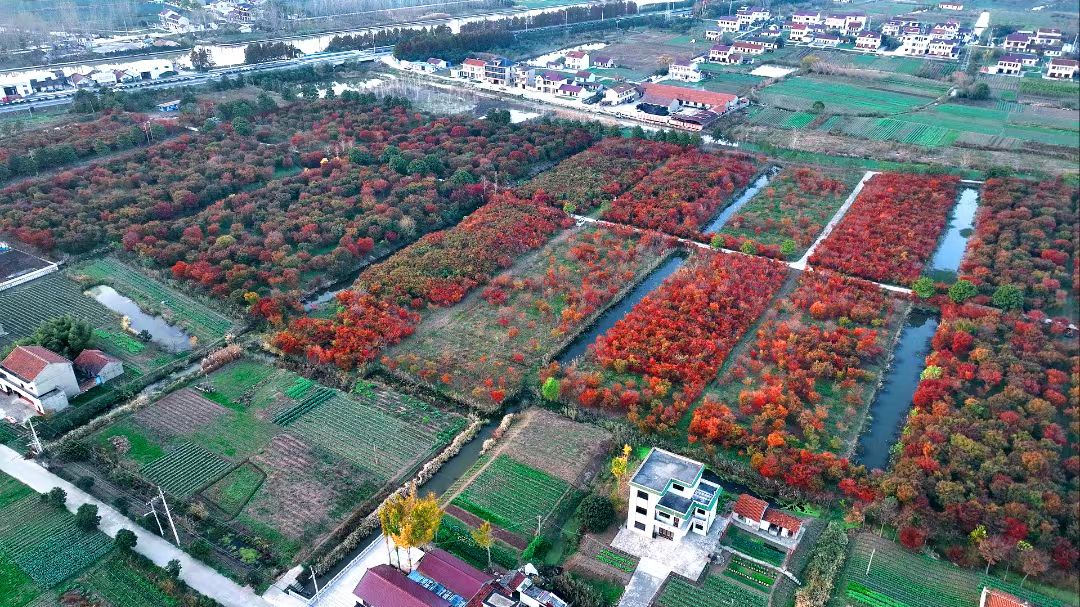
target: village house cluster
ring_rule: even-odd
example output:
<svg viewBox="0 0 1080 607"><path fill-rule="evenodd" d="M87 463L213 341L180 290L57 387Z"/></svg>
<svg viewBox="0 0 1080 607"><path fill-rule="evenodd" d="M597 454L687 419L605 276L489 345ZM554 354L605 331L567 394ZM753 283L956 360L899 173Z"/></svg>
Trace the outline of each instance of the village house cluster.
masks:
<svg viewBox="0 0 1080 607"><path fill-rule="evenodd" d="M97 349L85 349L72 361L41 346L17 346L0 364L0 411L4 417L21 419L33 415L59 411L69 406L69 400L95 387L118 377L123 373L123 365L121 361Z"/></svg>
<svg viewBox="0 0 1080 607"><path fill-rule="evenodd" d="M77 89L109 86L144 81L155 80L177 74L173 61L165 59L148 59L129 62L115 68L105 66L98 68L68 67L51 70L40 70L18 71L5 75L0 75L0 102L8 101L37 93L50 92L73 88Z"/></svg>

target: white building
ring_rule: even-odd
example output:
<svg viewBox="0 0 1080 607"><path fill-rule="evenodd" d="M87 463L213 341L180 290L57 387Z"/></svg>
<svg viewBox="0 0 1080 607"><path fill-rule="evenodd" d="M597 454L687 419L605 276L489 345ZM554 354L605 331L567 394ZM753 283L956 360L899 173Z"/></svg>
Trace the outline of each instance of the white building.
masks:
<svg viewBox="0 0 1080 607"><path fill-rule="evenodd" d="M872 51L880 48L882 40L880 34L870 31L864 31L857 34L855 49Z"/></svg>
<svg viewBox="0 0 1080 607"><path fill-rule="evenodd" d="M1061 58L1054 58L1047 65L1046 77L1053 79L1071 79L1075 77L1080 69L1080 64L1077 60Z"/></svg>
<svg viewBox="0 0 1080 607"><path fill-rule="evenodd" d="M636 86L626 83L614 85L606 89L604 93L603 105L618 105L635 101L640 97L640 91Z"/></svg>
<svg viewBox="0 0 1080 607"><path fill-rule="evenodd" d="M790 21L794 24L822 24L822 16L820 11L815 11L803 10L794 12Z"/></svg>
<svg viewBox="0 0 1080 607"><path fill-rule="evenodd" d="M733 16L724 16L717 19L717 26L720 32L736 32L740 31L740 25L737 17Z"/></svg>
<svg viewBox="0 0 1080 607"><path fill-rule="evenodd" d="M684 59L677 59L669 65L668 73L668 77L675 80L690 82L698 82L703 79L703 75L697 63Z"/></svg>
<svg viewBox="0 0 1080 607"><path fill-rule="evenodd" d="M752 26L758 22L767 21L771 15L770 10L762 6L756 6L752 7L742 7L737 10L736 14L736 18L740 26Z"/></svg>
<svg viewBox="0 0 1080 607"><path fill-rule="evenodd" d="M581 70L585 70L591 67L589 52L583 51L575 51L566 52L564 60L564 68L576 71Z"/></svg>
<svg viewBox="0 0 1080 607"><path fill-rule="evenodd" d="M659 537L678 542L690 532L705 536L716 519L719 500L722 490L719 485L704 479L705 466L701 463L658 448L653 448L635 472L630 481L627 528L654 538Z"/></svg>
<svg viewBox="0 0 1080 607"><path fill-rule="evenodd" d="M0 393L19 398L29 403L41 414L66 408L69 403L69 397L74 397L81 392L71 361L41 346L17 346L0 364Z"/></svg>

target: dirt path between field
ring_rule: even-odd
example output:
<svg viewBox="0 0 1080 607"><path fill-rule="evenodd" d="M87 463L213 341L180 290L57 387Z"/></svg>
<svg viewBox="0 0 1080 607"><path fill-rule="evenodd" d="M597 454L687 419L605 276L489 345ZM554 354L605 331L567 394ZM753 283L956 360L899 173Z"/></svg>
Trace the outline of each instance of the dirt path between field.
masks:
<svg viewBox="0 0 1080 607"><path fill-rule="evenodd" d="M502 438L498 440L489 453L484 455L489 459L472 473L460 479L451 490L444 493L439 497L442 504L448 504L454 499L481 474L486 470L497 457L505 451L514 438L533 421L534 411L530 409L516 415L510 428Z"/></svg>

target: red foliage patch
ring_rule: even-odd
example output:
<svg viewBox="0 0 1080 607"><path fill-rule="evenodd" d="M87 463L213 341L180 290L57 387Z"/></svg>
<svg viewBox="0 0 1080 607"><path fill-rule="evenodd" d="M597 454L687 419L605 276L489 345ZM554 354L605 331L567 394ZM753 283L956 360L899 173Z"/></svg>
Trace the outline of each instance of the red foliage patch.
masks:
<svg viewBox="0 0 1080 607"><path fill-rule="evenodd" d="M613 222L630 224L688 238L697 237L701 227L719 211L735 192L745 187L753 176L755 166L750 156L742 154L717 154L689 150L670 160L658 169L652 172L629 191L616 199L602 217Z"/></svg>
<svg viewBox="0 0 1080 607"><path fill-rule="evenodd" d="M958 178L949 176L884 173L873 177L865 186L836 228L815 250L809 261L814 266L830 268L851 275L891 284L908 285L918 278L926 261L930 258L946 225L949 211L955 203Z"/></svg>

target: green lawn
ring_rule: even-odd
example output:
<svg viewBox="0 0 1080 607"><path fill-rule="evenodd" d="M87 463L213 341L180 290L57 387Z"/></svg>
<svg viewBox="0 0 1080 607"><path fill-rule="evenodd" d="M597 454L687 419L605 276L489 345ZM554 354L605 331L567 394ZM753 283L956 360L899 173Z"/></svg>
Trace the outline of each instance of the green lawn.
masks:
<svg viewBox="0 0 1080 607"><path fill-rule="evenodd" d="M761 98L765 104L792 110L808 110L816 100L823 102L827 111L831 113L871 113L890 114L906 111L929 102L930 98L922 96L886 90L873 89L866 87L810 77L801 76L787 79L761 90Z"/></svg>

